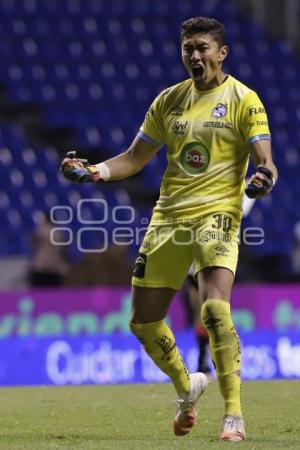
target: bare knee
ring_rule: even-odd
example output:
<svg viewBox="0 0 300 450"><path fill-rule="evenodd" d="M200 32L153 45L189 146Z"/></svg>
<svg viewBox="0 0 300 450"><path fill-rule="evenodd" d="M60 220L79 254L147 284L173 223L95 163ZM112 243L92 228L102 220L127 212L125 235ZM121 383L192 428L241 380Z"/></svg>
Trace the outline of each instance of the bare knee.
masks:
<svg viewBox="0 0 300 450"><path fill-rule="evenodd" d="M204 286L203 291L203 300L211 299L212 298L224 300L228 302L230 301L231 292L234 279L234 275L229 269L217 267L213 267L204 269L201 274L201 280Z"/></svg>
<svg viewBox="0 0 300 450"><path fill-rule="evenodd" d="M228 293L228 291L222 287L214 285L208 285L207 288L206 293L205 300L212 298L220 299L222 300L229 301L230 293Z"/></svg>
<svg viewBox="0 0 300 450"><path fill-rule="evenodd" d="M162 320L167 316L169 306L176 291L172 289L168 288L148 288L133 286L132 314L131 316L130 323L140 324L145 323L150 323Z"/></svg>

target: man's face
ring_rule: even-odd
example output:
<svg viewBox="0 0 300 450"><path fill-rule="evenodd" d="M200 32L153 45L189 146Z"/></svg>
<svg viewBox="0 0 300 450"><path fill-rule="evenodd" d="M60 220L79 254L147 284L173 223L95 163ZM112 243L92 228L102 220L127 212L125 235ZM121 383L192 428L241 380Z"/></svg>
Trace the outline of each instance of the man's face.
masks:
<svg viewBox="0 0 300 450"><path fill-rule="evenodd" d="M209 89L214 87L215 80L217 80L219 74L221 73L222 63L226 57L228 52L228 47L226 46L219 47L218 42L214 40L211 34L207 33L197 33L189 37L184 37L182 43L182 57L184 65L186 69L192 78L196 87L200 89Z"/></svg>

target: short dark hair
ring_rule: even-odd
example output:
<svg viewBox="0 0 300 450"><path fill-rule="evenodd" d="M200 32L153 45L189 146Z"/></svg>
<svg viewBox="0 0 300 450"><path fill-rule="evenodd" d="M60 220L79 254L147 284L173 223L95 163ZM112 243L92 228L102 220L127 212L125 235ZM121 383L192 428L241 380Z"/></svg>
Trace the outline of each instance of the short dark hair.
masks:
<svg viewBox="0 0 300 450"><path fill-rule="evenodd" d="M207 33L211 34L214 40L217 41L220 47L226 44L226 31L224 26L214 18L200 17L195 17L188 19L182 23L181 30L181 42L184 37L189 37L197 33Z"/></svg>

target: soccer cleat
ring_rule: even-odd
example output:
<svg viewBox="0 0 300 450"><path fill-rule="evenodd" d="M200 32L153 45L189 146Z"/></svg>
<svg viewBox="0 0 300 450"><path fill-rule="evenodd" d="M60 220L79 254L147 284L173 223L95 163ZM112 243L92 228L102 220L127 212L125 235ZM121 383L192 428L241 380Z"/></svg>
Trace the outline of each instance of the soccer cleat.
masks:
<svg viewBox="0 0 300 450"><path fill-rule="evenodd" d="M177 408L177 412L174 421L173 427L175 435L182 436L190 432L193 427L195 426L196 422L197 413L195 409L195 405L200 396L203 394L209 382L205 374L200 372L198 372L190 375L190 389L188 393L182 398L180 398L175 401Z"/></svg>
<svg viewBox="0 0 300 450"><path fill-rule="evenodd" d="M243 418L239 416L235 416L229 415L223 418L223 429L220 436L220 440L224 441L228 441L237 442L242 441L246 439L246 437Z"/></svg>

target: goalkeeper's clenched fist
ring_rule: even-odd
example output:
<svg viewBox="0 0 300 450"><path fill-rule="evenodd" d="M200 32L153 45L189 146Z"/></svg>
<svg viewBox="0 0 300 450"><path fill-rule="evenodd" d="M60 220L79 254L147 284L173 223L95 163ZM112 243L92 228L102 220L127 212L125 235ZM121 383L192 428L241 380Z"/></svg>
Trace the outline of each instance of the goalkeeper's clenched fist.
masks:
<svg viewBox="0 0 300 450"><path fill-rule="evenodd" d="M66 153L65 157L61 164L61 172L66 179L75 183L96 182L100 181L101 177L100 176L99 169L94 165L89 165L87 160L81 159L76 157L76 151L72 151L67 153Z"/></svg>
<svg viewBox="0 0 300 450"><path fill-rule="evenodd" d="M250 198L260 198L264 197L270 193L274 185L273 174L271 170L266 167L262 165L258 165L256 173L250 178L249 183L246 189L246 195Z"/></svg>

